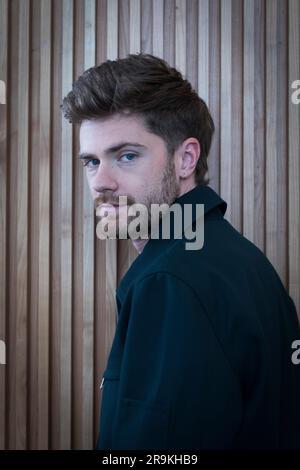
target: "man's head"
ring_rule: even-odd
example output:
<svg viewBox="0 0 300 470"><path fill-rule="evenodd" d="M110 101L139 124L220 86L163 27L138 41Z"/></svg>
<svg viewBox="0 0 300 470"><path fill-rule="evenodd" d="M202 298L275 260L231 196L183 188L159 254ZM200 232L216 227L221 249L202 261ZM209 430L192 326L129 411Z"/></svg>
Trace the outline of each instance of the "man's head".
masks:
<svg viewBox="0 0 300 470"><path fill-rule="evenodd" d="M197 184L206 185L207 158L214 129L214 125L206 105L177 70L171 67L163 60L148 54L130 54L126 59L109 60L84 72L73 85L71 92L64 98L62 108L65 117L72 123L80 123L80 153L85 159L89 186L96 206L103 202L118 203L118 196L127 195L128 205L138 202L150 207L151 203L172 203L176 197L188 191ZM125 143L131 144L118 148L115 147Z"/></svg>

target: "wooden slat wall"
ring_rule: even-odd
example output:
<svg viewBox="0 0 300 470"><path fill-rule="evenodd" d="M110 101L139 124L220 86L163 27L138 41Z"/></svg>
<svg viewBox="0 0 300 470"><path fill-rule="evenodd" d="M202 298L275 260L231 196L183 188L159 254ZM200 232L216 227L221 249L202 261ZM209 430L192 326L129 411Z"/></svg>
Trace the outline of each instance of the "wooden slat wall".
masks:
<svg viewBox="0 0 300 470"><path fill-rule="evenodd" d="M210 107L216 127L209 163L210 184L228 203L227 219L266 254L274 265L300 312L300 136L300 106L291 102L292 82L300 78L300 4L297 0L0 0L0 78L7 87L6 104L1 104L0 147L0 339L6 341L7 365L0 365L0 449L92 449L96 442L101 401L99 387L116 326L115 289L137 254L129 241L101 241L96 238L93 206L82 169L75 157L79 149L77 127L72 128L62 117L59 106L64 95L70 90L73 80L86 69L109 58L124 57L131 52L149 52L162 57L182 71Z"/></svg>

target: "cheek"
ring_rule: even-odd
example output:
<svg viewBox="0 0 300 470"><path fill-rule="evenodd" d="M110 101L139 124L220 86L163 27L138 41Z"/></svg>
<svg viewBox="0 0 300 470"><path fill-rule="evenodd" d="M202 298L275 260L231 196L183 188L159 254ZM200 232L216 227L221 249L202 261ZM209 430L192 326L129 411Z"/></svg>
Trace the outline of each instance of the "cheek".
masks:
<svg viewBox="0 0 300 470"><path fill-rule="evenodd" d="M90 193L91 193L92 197L96 197L98 194L97 190L96 189L94 180L95 178L90 174L86 173L86 179Z"/></svg>

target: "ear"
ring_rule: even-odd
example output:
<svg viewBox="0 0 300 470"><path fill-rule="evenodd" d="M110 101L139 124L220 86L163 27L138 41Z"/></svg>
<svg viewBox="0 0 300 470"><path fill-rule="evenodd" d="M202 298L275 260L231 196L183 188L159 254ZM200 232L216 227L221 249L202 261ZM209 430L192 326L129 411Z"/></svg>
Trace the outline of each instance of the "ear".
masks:
<svg viewBox="0 0 300 470"><path fill-rule="evenodd" d="M200 157L201 149L199 141L195 137L190 137L183 142L178 150L179 153L178 174L180 178L185 179L189 178L194 172L199 158Z"/></svg>

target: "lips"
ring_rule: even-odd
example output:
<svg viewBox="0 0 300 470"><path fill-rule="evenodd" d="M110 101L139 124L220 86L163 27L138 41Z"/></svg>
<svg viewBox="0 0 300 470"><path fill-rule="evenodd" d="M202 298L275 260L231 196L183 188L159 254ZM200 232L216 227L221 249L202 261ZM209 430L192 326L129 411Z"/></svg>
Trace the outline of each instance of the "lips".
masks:
<svg viewBox="0 0 300 470"><path fill-rule="evenodd" d="M104 216L104 212L106 211L108 212L115 211L113 212L118 212L119 208L119 205L116 204L104 203L100 205L99 205L96 210L96 215L99 216Z"/></svg>

